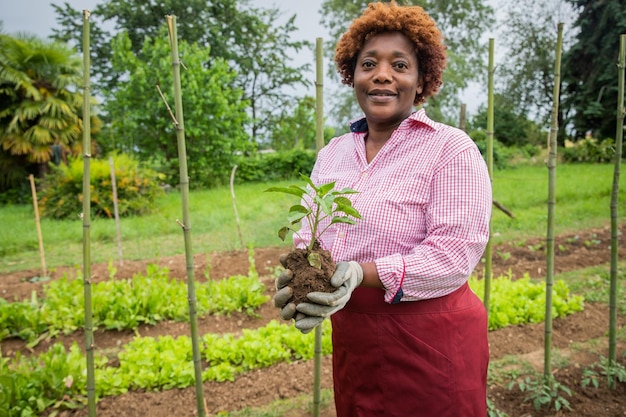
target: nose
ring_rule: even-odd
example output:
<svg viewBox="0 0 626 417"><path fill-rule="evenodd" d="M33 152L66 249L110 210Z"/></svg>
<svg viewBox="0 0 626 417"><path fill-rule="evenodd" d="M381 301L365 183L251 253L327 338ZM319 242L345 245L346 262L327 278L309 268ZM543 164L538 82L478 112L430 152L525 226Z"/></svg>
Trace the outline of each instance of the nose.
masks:
<svg viewBox="0 0 626 417"><path fill-rule="evenodd" d="M392 81L391 65L384 63L379 63L376 67L376 72L374 76L374 82L383 83L388 83Z"/></svg>

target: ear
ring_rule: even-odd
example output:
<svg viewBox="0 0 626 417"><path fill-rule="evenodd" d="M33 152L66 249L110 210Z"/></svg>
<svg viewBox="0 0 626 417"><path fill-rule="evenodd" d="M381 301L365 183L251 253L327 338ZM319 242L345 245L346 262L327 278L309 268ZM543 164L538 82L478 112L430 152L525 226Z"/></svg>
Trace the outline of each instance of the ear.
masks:
<svg viewBox="0 0 626 417"><path fill-rule="evenodd" d="M418 80L417 84L416 95L418 95L422 93L423 89L423 78L421 70L418 74Z"/></svg>

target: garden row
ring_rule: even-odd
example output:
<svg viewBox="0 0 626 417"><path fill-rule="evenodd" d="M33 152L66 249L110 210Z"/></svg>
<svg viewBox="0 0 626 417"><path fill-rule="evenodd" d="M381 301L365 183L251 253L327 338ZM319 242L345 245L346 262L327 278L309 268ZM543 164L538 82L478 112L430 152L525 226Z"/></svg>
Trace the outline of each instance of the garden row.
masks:
<svg viewBox="0 0 626 417"><path fill-rule="evenodd" d="M50 407L58 409L84 406L86 399L86 381L85 356L76 344L67 349L60 342L38 356L24 356L18 353L14 358L0 358L0 414L8 416L37 415ZM194 371L191 358L191 341L187 336L158 338L138 337L123 347L98 356L96 360L96 391L99 398L123 393L130 390L155 390L186 387L194 384ZM313 340L311 335L303 335L292 326L271 321L264 327L254 330L245 330L240 334L205 334L201 341L201 358L203 362L203 380L219 381L232 380L240 373L298 359L310 359L313 355ZM137 274L130 280L110 280L97 283L95 293L108 294L109 299L96 303L103 310L95 309L93 314L100 318L96 321L109 329L135 328L139 322L154 323L166 317L177 320L186 319L186 293L181 282L170 279L166 269L149 267L146 275ZM80 326L82 279L61 279L45 286L43 297L25 301L3 302L0 307L5 334L19 334L35 342L42 329L55 327L55 332L67 332ZM542 322L545 312L545 287L527 277L515 280L503 276L493 280L489 326L491 330L515 324ZM206 314L238 310L251 313L268 299L256 273L253 269L249 275L198 284L199 310ZM583 309L582 296L572 296L564 281L557 281L553 291L553 316L561 317ZM329 324L325 322L323 353L328 355L331 350ZM469 285L480 296L483 292L483 280L472 278ZM25 332L19 323L28 323L30 331ZM156 309L157 304L170 309L166 311ZM60 309L65 309L63 314L53 313Z"/></svg>

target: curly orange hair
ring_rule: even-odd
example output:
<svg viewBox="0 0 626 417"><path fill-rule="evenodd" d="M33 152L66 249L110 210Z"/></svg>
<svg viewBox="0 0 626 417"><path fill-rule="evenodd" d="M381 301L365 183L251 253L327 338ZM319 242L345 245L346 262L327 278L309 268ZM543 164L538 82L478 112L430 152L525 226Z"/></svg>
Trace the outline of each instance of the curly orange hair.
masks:
<svg viewBox="0 0 626 417"><path fill-rule="evenodd" d="M347 31L342 36L337 44L334 58L343 83L354 87L354 74L357 57L366 41L374 35L384 32L399 32L405 35L414 45L423 82L423 90L421 94L416 95L414 105L422 104L427 98L437 93L442 83L442 77L446 64L446 47L443 43L443 36L430 16L420 6L398 6L394 0L389 3L370 3L362 15L354 20Z"/></svg>

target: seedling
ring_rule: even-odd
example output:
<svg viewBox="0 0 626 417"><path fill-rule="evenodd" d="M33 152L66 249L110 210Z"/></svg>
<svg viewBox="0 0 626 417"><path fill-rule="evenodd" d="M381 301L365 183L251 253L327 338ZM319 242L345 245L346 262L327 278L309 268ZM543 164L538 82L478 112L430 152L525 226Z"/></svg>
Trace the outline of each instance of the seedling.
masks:
<svg viewBox="0 0 626 417"><path fill-rule="evenodd" d="M286 187L271 187L265 191L270 192L279 192L298 196L301 202L290 207L288 215L288 223L279 229L278 234L279 238L284 241L290 231L302 238L299 233L301 222L306 221L311 233L311 237L306 249L294 249L286 257L284 266L293 272L294 276L291 286L294 292L292 300L296 305L305 300L308 293L314 291L332 292L337 289L330 284L330 280L337 266L331 256L329 251L321 247L321 237L331 225L339 223L356 224L356 220L361 218L360 214L352 205L352 201L344 196L358 192L348 188L336 190L334 182L319 185L315 185L309 177L301 174L301 178L306 181L308 187L293 185Z"/></svg>
<svg viewBox="0 0 626 417"><path fill-rule="evenodd" d="M301 223L304 219L308 224L312 237L307 247L309 254L307 258L311 266L321 268L321 260L318 253L313 251L316 244L320 242L321 235L327 231L330 226L337 223L356 224L356 220L361 218L360 214L352 205L352 201L343 195L359 193L353 189L345 188L341 190L335 190L335 182L328 183L316 186L307 175L300 174L301 178L305 180L310 188L294 185L286 187L271 187L265 192L280 192L299 196L302 204L297 204L290 207L288 215L288 224L280 228L278 232L279 238L284 241L290 231L301 237L298 232ZM329 217L331 218L330 223L320 230L320 223Z"/></svg>

